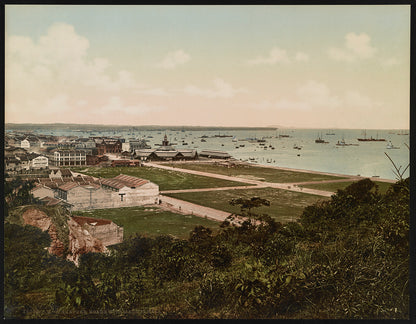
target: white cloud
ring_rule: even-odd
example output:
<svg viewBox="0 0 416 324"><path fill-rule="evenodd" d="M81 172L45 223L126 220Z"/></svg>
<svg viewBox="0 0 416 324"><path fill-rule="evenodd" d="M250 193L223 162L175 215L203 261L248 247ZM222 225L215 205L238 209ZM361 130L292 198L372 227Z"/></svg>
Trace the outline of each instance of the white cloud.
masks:
<svg viewBox="0 0 416 324"><path fill-rule="evenodd" d="M345 94L344 98L345 106L349 108L367 109L371 109L376 107L381 106L381 103L373 100L369 97L366 96L362 94L357 91L347 91Z"/></svg>
<svg viewBox="0 0 416 324"><path fill-rule="evenodd" d="M5 38L5 77L6 85L5 90L7 116L16 121L24 119L41 122L41 118L51 118L67 109L74 109L73 117L77 115L78 111L88 117L88 109L94 109L91 105L107 98L124 93L131 95L137 90L147 88L138 82L130 71L114 68L108 59L101 57L88 57L90 43L88 39L76 33L73 26L63 23L55 23L48 28L45 34L38 39L32 39L28 37L11 35ZM28 112L26 115L21 112Z"/></svg>
<svg viewBox="0 0 416 324"><path fill-rule="evenodd" d="M248 59L247 64L251 65L268 64L284 63L288 63L290 60L286 51L286 50L278 48L279 47L273 47L270 51L267 56L259 56L254 59L249 60Z"/></svg>
<svg viewBox="0 0 416 324"><path fill-rule="evenodd" d="M165 69L173 69L177 67L178 65L182 65L189 61L191 59L190 55L182 50L177 50L167 54L163 60L156 64L157 67Z"/></svg>
<svg viewBox="0 0 416 324"><path fill-rule="evenodd" d="M184 88L184 93L191 95L201 96L209 98L229 98L234 97L237 93L246 92L246 90L241 88L239 89L234 89L230 84L219 78L213 79L214 87L210 89L204 89L193 85L189 85Z"/></svg>
<svg viewBox="0 0 416 324"><path fill-rule="evenodd" d="M125 104L123 100L118 96L113 96L109 98L108 102L101 107L99 111L103 113L115 113L118 115L122 114L135 115L140 115L152 111L161 110L165 108L158 106L150 106L143 103L139 103L132 105Z"/></svg>
<svg viewBox="0 0 416 324"><path fill-rule="evenodd" d="M326 84L312 80L310 80L298 88L297 93L298 97L305 100L313 106L330 107L338 107L340 103L339 98L331 94L330 90Z"/></svg>
<svg viewBox="0 0 416 324"><path fill-rule="evenodd" d="M274 100L267 100L251 105L254 108L262 110L279 111L290 111L297 112L316 111L316 113L321 113L333 111L352 111L359 112L362 110L371 111L379 107L383 104L354 90L350 90L338 96L334 94L326 84L314 80L310 80L296 88L293 96L282 96Z"/></svg>
<svg viewBox="0 0 416 324"><path fill-rule="evenodd" d="M335 60L342 61L351 62L362 59L367 59L372 58L377 51L377 49L371 45L371 40L370 36L365 33L357 34L353 33L349 33L345 35L345 40L343 48L333 47L328 49L328 53L329 57Z"/></svg>
<svg viewBox="0 0 416 324"><path fill-rule="evenodd" d="M295 56L295 60L298 61L305 62L309 61L309 55L305 53L301 52L297 52Z"/></svg>
<svg viewBox="0 0 416 324"><path fill-rule="evenodd" d="M400 61L397 59L393 57L389 58L380 59L380 63L384 66L387 67L394 66L400 64Z"/></svg>
<svg viewBox="0 0 416 324"><path fill-rule="evenodd" d="M166 90L162 88L143 88L138 90L137 89L136 93L144 95L154 96L158 96L162 97L169 96L172 94Z"/></svg>

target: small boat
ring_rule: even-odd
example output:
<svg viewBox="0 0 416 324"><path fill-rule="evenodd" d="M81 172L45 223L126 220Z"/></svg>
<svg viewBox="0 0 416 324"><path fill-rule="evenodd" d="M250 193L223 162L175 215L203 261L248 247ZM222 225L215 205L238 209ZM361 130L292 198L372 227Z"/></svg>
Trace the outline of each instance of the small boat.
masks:
<svg viewBox="0 0 416 324"><path fill-rule="evenodd" d="M321 138L323 137L319 136L318 137L315 141L315 143L320 143L325 144L330 143L328 142Z"/></svg>
<svg viewBox="0 0 416 324"><path fill-rule="evenodd" d="M398 149L401 147L397 147L393 145L391 141L389 141L388 145L387 143L386 149Z"/></svg>

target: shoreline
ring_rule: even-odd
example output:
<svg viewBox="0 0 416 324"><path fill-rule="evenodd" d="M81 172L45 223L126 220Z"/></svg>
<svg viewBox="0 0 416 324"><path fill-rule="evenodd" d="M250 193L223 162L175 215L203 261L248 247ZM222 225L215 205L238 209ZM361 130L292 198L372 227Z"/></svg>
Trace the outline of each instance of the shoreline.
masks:
<svg viewBox="0 0 416 324"><path fill-rule="evenodd" d="M163 162L165 161L159 162L153 161L150 163L159 164L183 164L204 163L208 164L221 163L235 162L241 165L266 168L287 171L315 174L332 176L348 178L354 180L360 180L368 178L373 181L378 181L382 182L393 183L397 182L397 180L375 177L367 177L355 175L351 175L336 173L319 171L304 169L300 169L267 165L257 164L253 164L236 160L228 160L214 159L210 160L205 160L183 161L175 161Z"/></svg>

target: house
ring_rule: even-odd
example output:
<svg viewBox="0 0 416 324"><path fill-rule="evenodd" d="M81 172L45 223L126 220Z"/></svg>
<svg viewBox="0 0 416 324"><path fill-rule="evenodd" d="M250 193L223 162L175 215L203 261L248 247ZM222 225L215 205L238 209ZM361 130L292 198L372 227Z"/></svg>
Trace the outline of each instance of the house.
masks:
<svg viewBox="0 0 416 324"><path fill-rule="evenodd" d="M7 157L15 157L15 155L24 155L28 153L28 151L23 148L17 147L6 147L4 150L4 156Z"/></svg>
<svg viewBox="0 0 416 324"><path fill-rule="evenodd" d="M65 169L59 169L51 170L50 175L49 173L49 178L52 179L58 179L71 178L73 175L70 169Z"/></svg>
<svg viewBox="0 0 416 324"><path fill-rule="evenodd" d="M18 158L20 162L20 169L23 170L30 170L30 164L31 166L30 160L28 155L19 155L21 156L16 156L17 160Z"/></svg>
<svg viewBox="0 0 416 324"><path fill-rule="evenodd" d="M5 163L5 170L8 171L19 171L20 169L20 160L13 156L8 156L10 157L6 157L4 161Z"/></svg>
<svg viewBox="0 0 416 324"><path fill-rule="evenodd" d="M25 139L21 141L20 146L21 148L28 149L30 148L30 143L28 139Z"/></svg>
<svg viewBox="0 0 416 324"><path fill-rule="evenodd" d="M117 244L123 242L123 228L114 223L110 220L104 219L76 216L75 215L71 218L80 225L83 229L88 231L92 236L98 239L106 246Z"/></svg>
<svg viewBox="0 0 416 324"><path fill-rule="evenodd" d="M34 169L44 169L48 168L48 158L44 156L40 155L36 155L38 156L32 158L30 162L31 164L31 168Z"/></svg>

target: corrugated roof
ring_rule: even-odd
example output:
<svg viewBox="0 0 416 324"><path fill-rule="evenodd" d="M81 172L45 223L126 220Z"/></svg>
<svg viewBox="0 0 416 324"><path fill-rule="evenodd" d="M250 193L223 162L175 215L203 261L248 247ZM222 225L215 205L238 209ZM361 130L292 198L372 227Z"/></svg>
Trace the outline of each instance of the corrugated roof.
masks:
<svg viewBox="0 0 416 324"><path fill-rule="evenodd" d="M182 154L177 151L155 151L154 153L159 157L177 157L175 156Z"/></svg>
<svg viewBox="0 0 416 324"><path fill-rule="evenodd" d="M72 176L72 172L68 169L60 169L62 177L63 176Z"/></svg>
<svg viewBox="0 0 416 324"><path fill-rule="evenodd" d="M64 184L60 186L59 185L59 189L66 191L67 191L74 188L79 186L80 185L76 182L68 182Z"/></svg>
<svg viewBox="0 0 416 324"><path fill-rule="evenodd" d="M127 187L138 187L143 185L149 182L150 181L142 179L135 177L121 174L111 179L101 179L101 183L107 186L109 186L116 189L120 189L126 186Z"/></svg>

